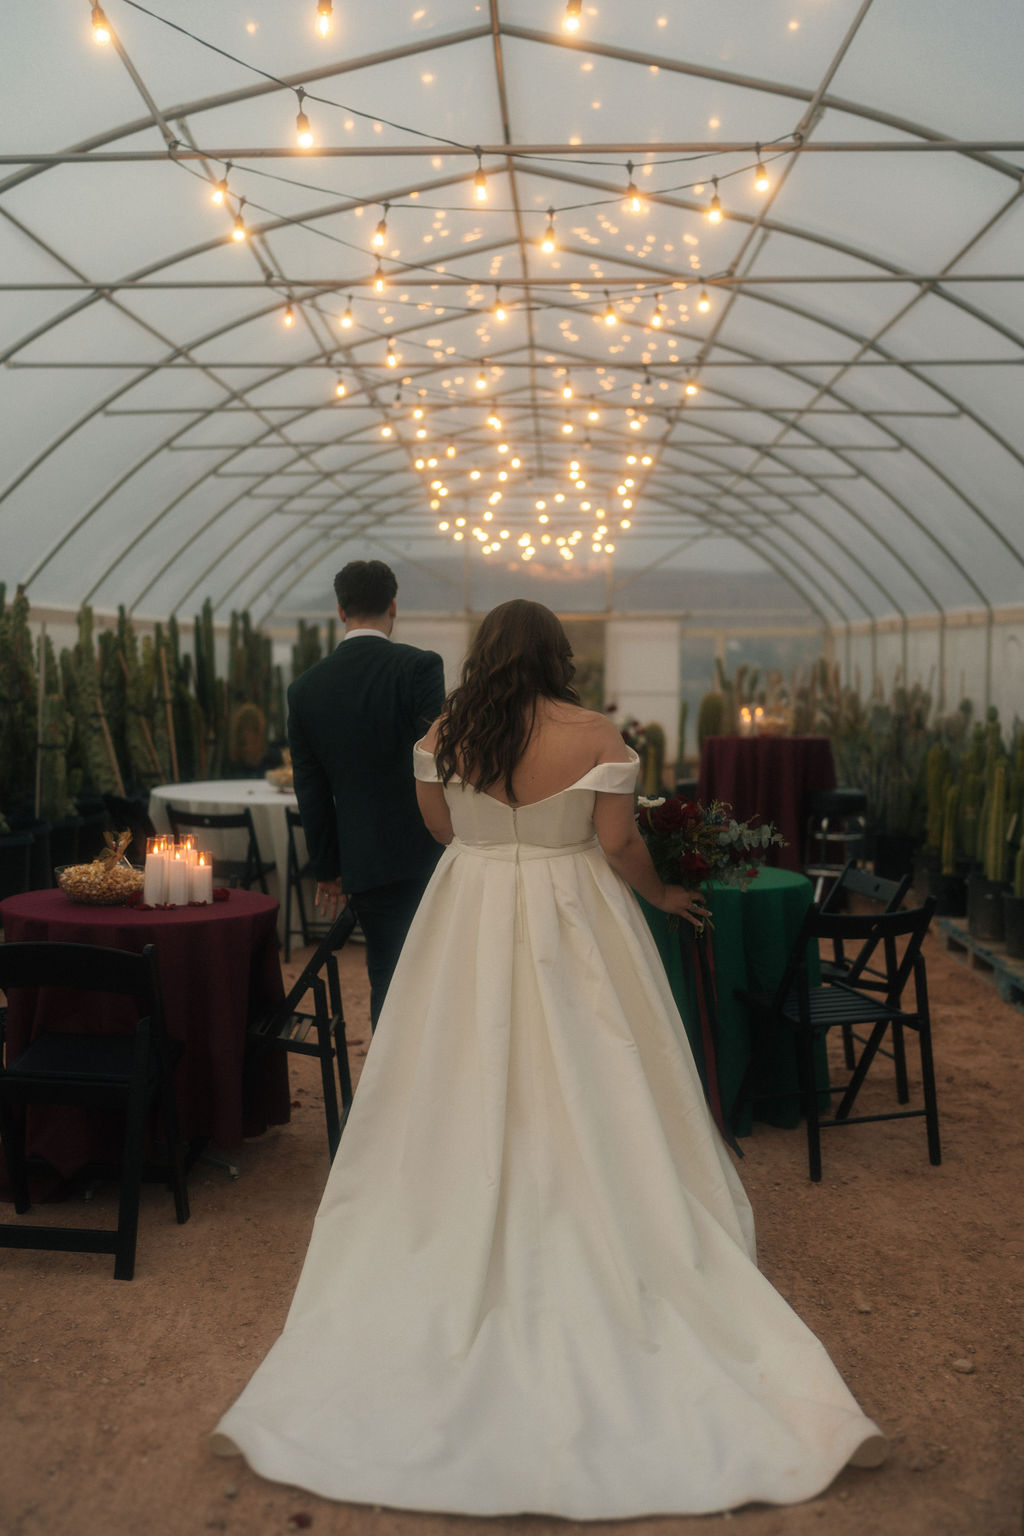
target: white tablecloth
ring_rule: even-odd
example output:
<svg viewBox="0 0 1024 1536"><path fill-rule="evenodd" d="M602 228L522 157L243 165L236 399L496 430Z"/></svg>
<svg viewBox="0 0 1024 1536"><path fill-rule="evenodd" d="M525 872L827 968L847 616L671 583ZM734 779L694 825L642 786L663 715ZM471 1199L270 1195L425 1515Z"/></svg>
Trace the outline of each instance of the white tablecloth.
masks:
<svg viewBox="0 0 1024 1536"><path fill-rule="evenodd" d="M279 932L283 935L283 913L287 864L287 836L285 807L298 808L293 792L279 790L263 779L199 781L160 785L150 791L149 814L157 831L170 831L166 808L168 803L187 812L231 813L247 807L251 810L262 859L275 863L275 872L268 874L268 889L280 901ZM201 843L218 858L244 859L246 843L244 831L211 832L201 834ZM306 856L305 841L301 829L296 829L295 835L300 867Z"/></svg>

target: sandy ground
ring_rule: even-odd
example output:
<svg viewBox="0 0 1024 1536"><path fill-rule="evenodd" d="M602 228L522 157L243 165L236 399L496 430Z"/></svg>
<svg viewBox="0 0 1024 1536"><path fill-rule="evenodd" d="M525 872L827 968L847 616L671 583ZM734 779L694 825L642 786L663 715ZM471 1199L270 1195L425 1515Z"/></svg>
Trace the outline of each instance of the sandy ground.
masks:
<svg viewBox="0 0 1024 1536"><path fill-rule="evenodd" d="M928 941L944 1163L930 1167L921 1119L825 1131L823 1183L808 1182L803 1132L757 1128L740 1167L758 1218L762 1268L825 1343L860 1402L893 1438L891 1459L878 1471L847 1471L818 1499L785 1510L754 1505L727 1515L601 1523L596 1532L697 1536L727 1526L739 1535L1021 1536L1023 1383L1021 1359L1024 1014L1004 1004L986 982L944 954L938 938ZM186 1536L211 1531L237 1536L270 1536L308 1527L318 1536L423 1536L503 1530L527 1536L577 1529L570 1523L530 1517L497 1521L410 1514L334 1504L257 1478L242 1462L210 1457L204 1438L272 1343L284 1319L327 1172L326 1142L315 1064L292 1066L293 1122L239 1150L240 1179L203 1163L190 1178L192 1220L178 1228L169 1196L156 1186L145 1191L135 1280L115 1283L108 1257L4 1251L0 1273L0 1385L4 1431L0 1469L0 1531L5 1536ZM368 1035L367 992L359 948L343 952L343 983L354 1067L359 1068ZM74 1222L73 1208L40 1207L38 1219ZM873 1091L887 1101L892 1091L887 1071ZM113 1208L113 1191L102 1190L93 1203Z"/></svg>

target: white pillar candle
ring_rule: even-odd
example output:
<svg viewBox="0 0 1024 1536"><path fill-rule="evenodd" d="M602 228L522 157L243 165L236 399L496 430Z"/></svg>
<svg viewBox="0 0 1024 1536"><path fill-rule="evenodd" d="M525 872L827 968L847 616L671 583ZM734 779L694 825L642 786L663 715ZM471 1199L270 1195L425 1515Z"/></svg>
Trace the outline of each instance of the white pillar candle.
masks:
<svg viewBox="0 0 1024 1536"><path fill-rule="evenodd" d="M159 839L153 838L148 840L144 872L143 901L148 905L154 906L161 904L166 900L165 889L165 870L166 854Z"/></svg>
<svg viewBox="0 0 1024 1536"><path fill-rule="evenodd" d="M172 905L186 905L189 900L189 868L185 849L176 848L166 862L166 890L165 901Z"/></svg>
<svg viewBox="0 0 1024 1536"><path fill-rule="evenodd" d="M192 902L212 903L212 870L210 856L204 852L199 852L190 871L190 880L191 898Z"/></svg>

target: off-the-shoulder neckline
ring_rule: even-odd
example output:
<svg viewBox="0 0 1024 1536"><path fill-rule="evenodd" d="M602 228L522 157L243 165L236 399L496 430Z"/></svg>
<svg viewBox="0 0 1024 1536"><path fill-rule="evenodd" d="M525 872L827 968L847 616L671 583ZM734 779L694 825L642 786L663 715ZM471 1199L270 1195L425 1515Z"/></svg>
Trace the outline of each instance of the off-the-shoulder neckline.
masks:
<svg viewBox="0 0 1024 1536"><path fill-rule="evenodd" d="M627 748L630 755L628 759L622 762L607 762L595 764L577 780L561 789L536 801L517 804L513 806L486 791L480 792L486 797L510 810L523 810L544 804L570 791L583 787L585 780L600 768L609 767L635 767L639 762L638 754L631 748ZM433 754L418 742L414 746L414 751L421 752L424 756L433 758ZM462 783L456 776L457 782Z"/></svg>

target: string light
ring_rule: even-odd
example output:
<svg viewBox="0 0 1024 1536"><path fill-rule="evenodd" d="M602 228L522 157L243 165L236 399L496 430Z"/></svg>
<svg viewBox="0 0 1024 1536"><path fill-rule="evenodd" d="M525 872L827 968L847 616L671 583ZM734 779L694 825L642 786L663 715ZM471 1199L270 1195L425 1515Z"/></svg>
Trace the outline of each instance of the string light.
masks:
<svg viewBox="0 0 1024 1536"><path fill-rule="evenodd" d="M394 349L394 343L392 338L388 338L387 344L385 361L387 366L393 368L397 366L398 362L398 358Z"/></svg>
<svg viewBox="0 0 1024 1536"><path fill-rule="evenodd" d="M707 218L710 223L717 224L721 222L723 215L721 203L718 193L718 178L713 176L712 181L714 190L713 195L707 210Z"/></svg>
<svg viewBox="0 0 1024 1536"><path fill-rule="evenodd" d="M111 41L112 35L110 27L104 12L99 4L93 4L91 12L91 23L93 39L98 44L106 44Z"/></svg>
<svg viewBox="0 0 1024 1536"><path fill-rule="evenodd" d="M571 435L574 431L574 426L568 415L561 425L561 432L565 435Z"/></svg>
<svg viewBox="0 0 1024 1536"><path fill-rule="evenodd" d="M211 201L217 206L223 205L226 200L228 193L228 175L232 167L232 162L227 162L223 176L221 180L215 183L211 195Z"/></svg>
<svg viewBox="0 0 1024 1536"><path fill-rule="evenodd" d="M626 167L629 180L626 192L625 206L631 213L638 214L644 210L644 203L633 178L633 165L632 161L627 161Z"/></svg>
<svg viewBox="0 0 1024 1536"><path fill-rule="evenodd" d="M487 378L485 370L486 362L481 365L480 371L475 381L475 388L480 391L486 390L487 384Z"/></svg>
<svg viewBox="0 0 1024 1536"><path fill-rule="evenodd" d="M549 207L547 214L548 221L541 244L541 248L545 253L550 254L556 250L556 244L554 224L554 209Z"/></svg>
<svg viewBox="0 0 1024 1536"><path fill-rule="evenodd" d="M341 327L347 329L352 327L353 323L353 318L351 306L351 294L347 301L345 310L340 319L340 323Z"/></svg>
<svg viewBox="0 0 1024 1536"><path fill-rule="evenodd" d="M242 242L246 240L248 232L245 225L243 217L242 210L245 204L244 198L239 201L238 210L234 222L232 232L232 239L236 242Z"/></svg>
<svg viewBox="0 0 1024 1536"><path fill-rule="evenodd" d="M380 433L383 438L390 438L393 434L393 428L390 424L386 423L381 426Z"/></svg>
<svg viewBox="0 0 1024 1536"><path fill-rule="evenodd" d="M375 292L379 295L384 293L386 284L385 277L379 258L374 271L373 283Z"/></svg>
<svg viewBox="0 0 1024 1536"><path fill-rule="evenodd" d="M604 323L610 327L617 324L617 317L609 295L608 290L605 290L606 305L605 310L603 315Z"/></svg>
<svg viewBox="0 0 1024 1536"><path fill-rule="evenodd" d="M327 38L332 28L332 0L318 0L316 25L319 35L323 38Z"/></svg>
<svg viewBox="0 0 1024 1536"><path fill-rule="evenodd" d="M475 150L477 158L477 169L474 179L474 194L476 201L483 202L487 200L488 195L486 175L483 170L481 149L478 145Z"/></svg>
<svg viewBox="0 0 1024 1536"><path fill-rule="evenodd" d="M663 324L664 314L661 302L660 295L657 295L655 308L650 322L653 328L661 328Z"/></svg>
<svg viewBox="0 0 1024 1536"><path fill-rule="evenodd" d="M561 389L562 397L566 400L570 400L573 396L573 388L568 373L566 373L565 381Z"/></svg>
<svg viewBox="0 0 1024 1536"><path fill-rule="evenodd" d="M495 319L499 322L504 322L507 318L507 313L500 299L500 285L496 288L495 295L495 301L492 312Z"/></svg>
<svg viewBox="0 0 1024 1536"><path fill-rule="evenodd" d="M768 191L771 186L771 180L761 159L761 147L758 143L755 147L758 159L755 171L755 186L756 190L763 193Z"/></svg>
<svg viewBox="0 0 1024 1536"><path fill-rule="evenodd" d="M595 423L600 420L600 415L598 411L592 408L587 413L587 418L588 422Z"/></svg>
<svg viewBox="0 0 1024 1536"><path fill-rule="evenodd" d="M496 432L502 430L502 421L496 411L487 417L487 424L492 427Z"/></svg>
<svg viewBox="0 0 1024 1536"><path fill-rule="evenodd" d="M687 396L692 397L696 396L699 392L699 387L695 381L691 378L686 383L684 387L684 391Z"/></svg>
<svg viewBox="0 0 1024 1536"><path fill-rule="evenodd" d="M581 16L582 0L567 0L565 16L563 23L564 31L573 32L580 30Z"/></svg>
<svg viewBox="0 0 1024 1536"><path fill-rule="evenodd" d="M293 327L295 322L295 315L293 306L290 301L286 307L283 316L283 324L288 328Z"/></svg>
<svg viewBox="0 0 1024 1536"><path fill-rule="evenodd" d="M706 288L702 287L697 303L697 308L700 312L705 313L709 312L711 308L711 302L707 292Z"/></svg>
<svg viewBox="0 0 1024 1536"><path fill-rule="evenodd" d="M343 379L339 374L335 386L335 396L340 399L346 397L347 389Z"/></svg>
<svg viewBox="0 0 1024 1536"><path fill-rule="evenodd" d="M303 108L303 102L305 94L303 87L298 87L296 93L299 109L296 119L296 126L297 142L299 147L308 149L314 146L314 137L308 117Z"/></svg>
<svg viewBox="0 0 1024 1536"><path fill-rule="evenodd" d="M385 204L383 207L383 213L381 218L376 227L372 240L372 244L375 248L380 249L384 247L387 237L387 215L389 211L389 205Z"/></svg>

